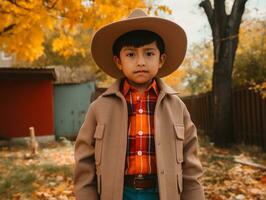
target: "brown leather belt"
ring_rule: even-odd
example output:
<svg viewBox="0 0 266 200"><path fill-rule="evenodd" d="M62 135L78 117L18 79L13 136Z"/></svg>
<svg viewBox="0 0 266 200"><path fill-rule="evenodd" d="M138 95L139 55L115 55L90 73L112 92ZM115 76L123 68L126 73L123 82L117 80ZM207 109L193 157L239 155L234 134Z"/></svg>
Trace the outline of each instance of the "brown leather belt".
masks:
<svg viewBox="0 0 266 200"><path fill-rule="evenodd" d="M157 187L157 175L125 175L124 180L124 185L139 190L151 188L153 188Z"/></svg>

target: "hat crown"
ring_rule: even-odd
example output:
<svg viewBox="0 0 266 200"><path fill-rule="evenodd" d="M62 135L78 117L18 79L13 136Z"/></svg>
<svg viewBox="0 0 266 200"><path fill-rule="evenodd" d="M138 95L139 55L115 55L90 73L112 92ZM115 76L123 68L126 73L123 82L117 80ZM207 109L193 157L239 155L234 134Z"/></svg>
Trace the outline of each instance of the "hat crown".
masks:
<svg viewBox="0 0 266 200"><path fill-rule="evenodd" d="M145 10L140 9L136 9L132 11L132 12L128 17L129 19L132 18L144 17L149 16L143 11Z"/></svg>

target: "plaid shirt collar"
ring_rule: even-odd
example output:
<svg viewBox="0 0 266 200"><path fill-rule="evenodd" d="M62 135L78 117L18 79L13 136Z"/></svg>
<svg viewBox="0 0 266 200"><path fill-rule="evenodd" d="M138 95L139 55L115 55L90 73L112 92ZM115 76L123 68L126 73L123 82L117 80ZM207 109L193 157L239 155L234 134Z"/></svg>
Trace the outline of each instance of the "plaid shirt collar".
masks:
<svg viewBox="0 0 266 200"><path fill-rule="evenodd" d="M123 86L124 78L122 78L117 80L101 95L104 96L108 96L115 95L119 96L119 92L122 96L122 90ZM180 93L178 92L177 92L173 89L165 84L163 80L161 78L155 77L154 80L155 78L159 91L168 95L175 95Z"/></svg>
<svg viewBox="0 0 266 200"><path fill-rule="evenodd" d="M122 90L122 94L125 96L127 95L129 91L133 91L134 92L138 91L137 88L136 88L129 83L127 79L125 79L124 82ZM152 82L145 91L145 93L151 91L149 90L153 90L155 93L157 97L159 93L159 89L155 79L153 79Z"/></svg>

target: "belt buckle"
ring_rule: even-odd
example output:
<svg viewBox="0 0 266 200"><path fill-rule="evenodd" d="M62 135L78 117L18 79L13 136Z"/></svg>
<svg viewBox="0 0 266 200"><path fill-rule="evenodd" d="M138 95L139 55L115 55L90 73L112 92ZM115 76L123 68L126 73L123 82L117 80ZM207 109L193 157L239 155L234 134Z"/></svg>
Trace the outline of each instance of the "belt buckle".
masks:
<svg viewBox="0 0 266 200"><path fill-rule="evenodd" d="M136 190L142 190L145 188L140 188L136 187L136 180L144 180L143 175L139 175L136 177L134 177L134 181L133 182L135 191Z"/></svg>

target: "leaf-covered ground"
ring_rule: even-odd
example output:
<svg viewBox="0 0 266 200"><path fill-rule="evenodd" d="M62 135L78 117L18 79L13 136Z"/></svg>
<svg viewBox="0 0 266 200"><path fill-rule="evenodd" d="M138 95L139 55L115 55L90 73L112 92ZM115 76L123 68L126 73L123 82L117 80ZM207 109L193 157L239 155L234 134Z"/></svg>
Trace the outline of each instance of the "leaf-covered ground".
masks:
<svg viewBox="0 0 266 200"><path fill-rule="evenodd" d="M2 147L0 151L0 200L29 200L41 199L44 200L70 200L75 199L73 193L73 184L72 180L73 174L73 143L68 142L62 143L47 144L39 149L39 152L37 156L33 158L28 158L29 150L25 147L17 146L13 146L9 149L6 147Z"/></svg>
<svg viewBox="0 0 266 200"><path fill-rule="evenodd" d="M204 175L202 178L202 180L205 190L206 199L215 200L266 200L266 170L257 167L253 167L249 165L244 165L234 161L236 160L241 161L245 163L254 163L258 164L262 167L266 167L266 154L256 147L247 147L242 145L236 145L229 149L216 148L209 142L207 138L200 137L200 143L201 145L199 153L204 169Z"/></svg>
<svg viewBox="0 0 266 200"><path fill-rule="evenodd" d="M75 199L73 193L73 166L74 161L73 157L74 143L64 140L64 142L55 142L40 146L38 156L31 158L27 156L29 152L27 148L22 146L0 147L0 199L7 200L70 200ZM252 147L236 146L230 149L221 149L213 147L206 139L200 138L201 144L199 153L204 169L204 174L202 180L205 190L206 199L213 200L266 200L266 170L237 163L233 160L252 161L266 167L266 154L256 148Z"/></svg>

